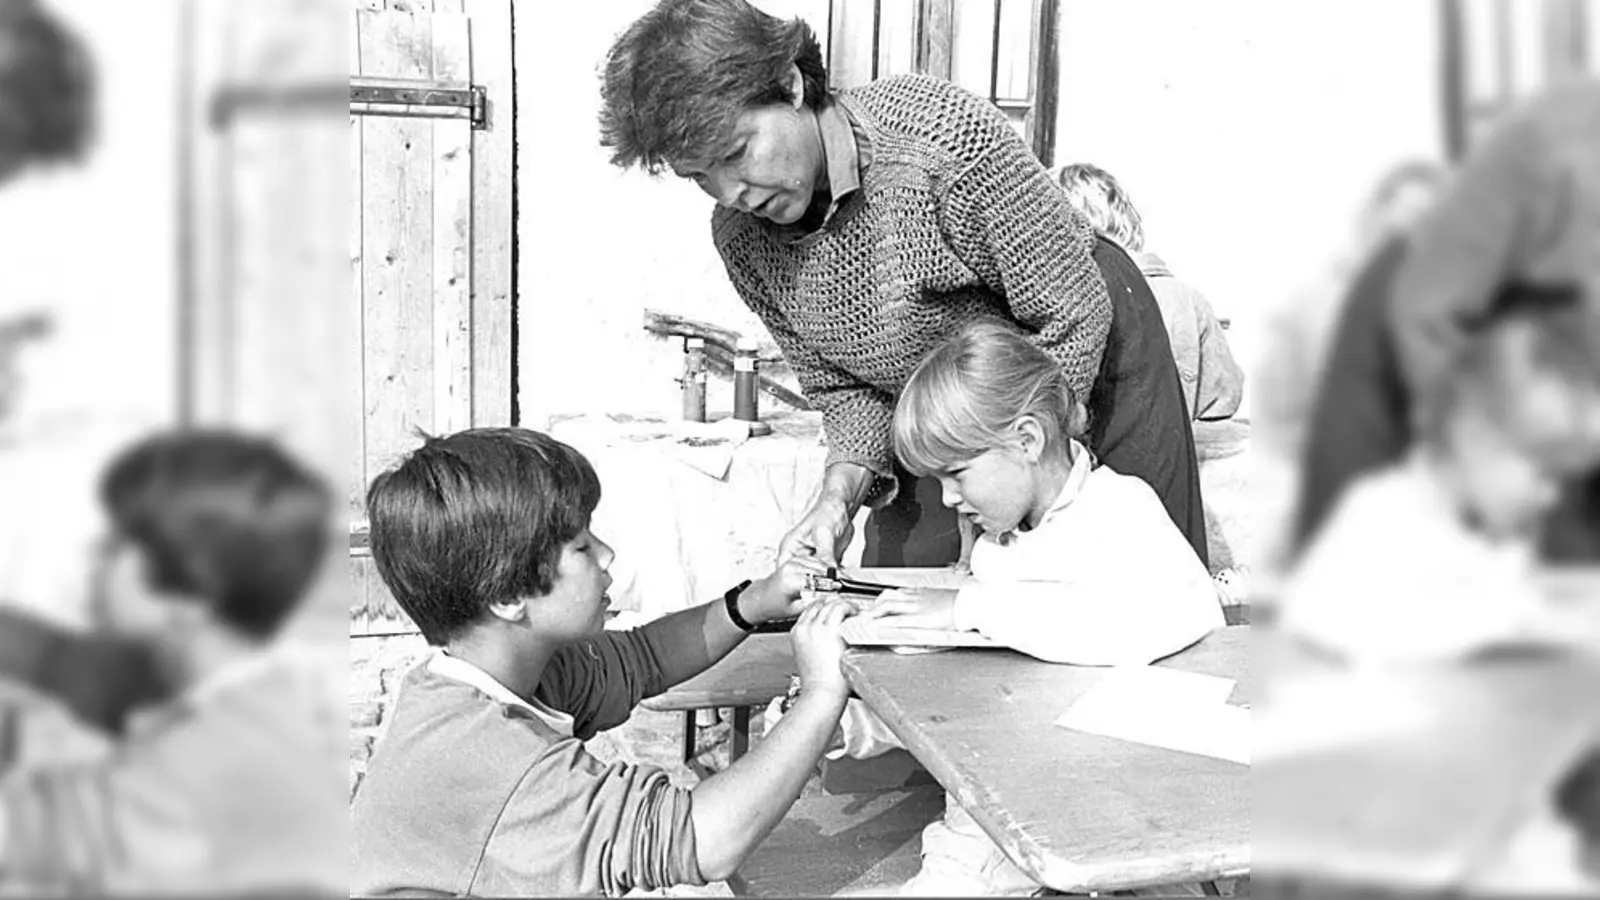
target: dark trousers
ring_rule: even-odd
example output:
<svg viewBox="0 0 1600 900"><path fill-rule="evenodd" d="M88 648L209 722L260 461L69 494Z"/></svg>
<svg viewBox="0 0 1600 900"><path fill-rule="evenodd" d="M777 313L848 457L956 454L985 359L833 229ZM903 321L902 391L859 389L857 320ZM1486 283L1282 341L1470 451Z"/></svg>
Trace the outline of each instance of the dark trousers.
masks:
<svg viewBox="0 0 1600 900"><path fill-rule="evenodd" d="M1088 444L1101 463L1122 474L1140 477L1154 489L1172 520L1194 548L1202 563L1209 562L1196 452L1180 379L1157 301L1134 261L1118 245L1100 238L1093 255L1109 291L1114 314L1101 365L1087 404L1089 413ZM957 513L942 506L937 478L918 479L897 469L901 491L894 502L870 516L866 525L863 566L934 567L956 562L961 548Z"/></svg>

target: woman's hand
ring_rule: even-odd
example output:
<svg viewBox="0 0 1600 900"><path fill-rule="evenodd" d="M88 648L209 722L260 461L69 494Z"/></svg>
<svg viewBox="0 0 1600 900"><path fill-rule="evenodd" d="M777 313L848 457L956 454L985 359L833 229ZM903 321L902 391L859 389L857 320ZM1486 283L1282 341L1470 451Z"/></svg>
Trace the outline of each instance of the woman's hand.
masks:
<svg viewBox="0 0 1600 900"><path fill-rule="evenodd" d="M955 629L954 607L958 591L954 589L934 588L911 588L886 591L871 605L861 610L860 615L867 619L891 619L886 623L895 626L950 630Z"/></svg>
<svg viewBox="0 0 1600 900"><path fill-rule="evenodd" d="M855 533L848 506L841 501L825 497L819 497L800 521L784 537L780 543L778 553L780 565L796 558L815 558L823 564L837 566Z"/></svg>

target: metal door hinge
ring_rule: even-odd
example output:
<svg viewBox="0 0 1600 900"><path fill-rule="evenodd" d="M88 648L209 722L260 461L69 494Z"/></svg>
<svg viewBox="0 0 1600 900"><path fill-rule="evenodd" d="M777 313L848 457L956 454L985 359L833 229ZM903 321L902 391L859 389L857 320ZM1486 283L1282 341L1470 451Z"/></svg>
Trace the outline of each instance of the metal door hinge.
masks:
<svg viewBox="0 0 1600 900"><path fill-rule="evenodd" d="M480 85L462 86L444 86L423 82L408 84L396 82L375 83L352 79L349 89L350 113L360 115L442 118L468 118L476 131L488 128L488 105L486 88Z"/></svg>
<svg viewBox="0 0 1600 900"><path fill-rule="evenodd" d="M211 128L222 131L243 110L286 111L300 109L323 109L331 112L344 102L347 92L349 114L358 115L468 119L474 131L488 129L489 113L486 87L479 85L443 85L435 82L350 79L348 84L320 83L281 85L230 85L219 88L210 99Z"/></svg>

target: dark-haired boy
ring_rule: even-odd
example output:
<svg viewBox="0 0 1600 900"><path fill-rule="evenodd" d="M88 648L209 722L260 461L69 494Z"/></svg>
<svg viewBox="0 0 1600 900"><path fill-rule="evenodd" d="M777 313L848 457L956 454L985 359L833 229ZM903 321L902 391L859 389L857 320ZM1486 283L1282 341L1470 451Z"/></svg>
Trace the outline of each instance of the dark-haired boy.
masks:
<svg viewBox="0 0 1600 900"><path fill-rule="evenodd" d="M834 730L849 690L838 665L844 647L838 629L851 608L845 601L821 602L803 610L791 636L805 690L787 717L744 757L691 790L672 786L661 769L619 762L607 766L589 754L581 742L626 720L636 702L700 672L735 647L755 624L796 614L806 573L822 571L820 561L797 558L761 580L738 585L717 601L675 613L630 631L603 631L612 550L588 530L601 489L590 463L575 450L539 432L511 428L473 430L428 440L394 469L375 478L367 499L374 559L385 584L439 653L410 671L352 810L351 893L357 895L409 892L535 896L614 894L726 879L781 818L802 789Z"/></svg>
<svg viewBox="0 0 1600 900"><path fill-rule="evenodd" d="M0 780L0 882L99 891L341 890L347 881L338 711L315 673L273 640L310 588L330 532L331 496L322 481L270 442L223 432L173 432L146 439L123 452L104 473L100 494L110 525L95 574L94 616L107 632L144 643L175 698L132 717L127 736L105 761L91 765L15 771Z"/></svg>

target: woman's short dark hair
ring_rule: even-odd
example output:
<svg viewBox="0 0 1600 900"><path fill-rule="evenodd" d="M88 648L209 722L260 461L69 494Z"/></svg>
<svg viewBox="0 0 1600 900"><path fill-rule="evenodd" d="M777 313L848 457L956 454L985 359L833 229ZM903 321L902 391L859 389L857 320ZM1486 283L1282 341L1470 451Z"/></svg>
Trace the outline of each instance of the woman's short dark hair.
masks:
<svg viewBox="0 0 1600 900"><path fill-rule="evenodd" d="M375 478L366 494L372 555L384 583L430 644L443 645L486 615L491 603L546 595L552 590L563 547L587 527L601 494L598 477L583 454L540 432L517 428L478 428L442 437L431 437L393 469Z"/></svg>
<svg viewBox="0 0 1600 900"><path fill-rule="evenodd" d="M600 121L601 145L612 150L612 163L625 168L637 164L655 175L677 161L719 159L726 151L736 117L747 108L793 101L790 66L798 66L804 81L804 103L813 109L821 107L827 92L827 76L820 45L811 27L798 18L785 21L757 9L744 0L664 0L634 23L613 44L603 66Z"/></svg>
<svg viewBox="0 0 1600 900"><path fill-rule="evenodd" d="M149 437L122 452L109 466L100 483L100 498L117 539L128 542L144 561L151 588L181 598L207 604L219 621L250 637L264 640L275 634L303 599L317 572L328 542L332 499L326 483L269 440L223 431L173 431Z"/></svg>
<svg viewBox="0 0 1600 900"><path fill-rule="evenodd" d="M90 141L95 83L93 67L81 41L35 0L3 0L0 4L0 171L30 162L77 159Z"/></svg>

